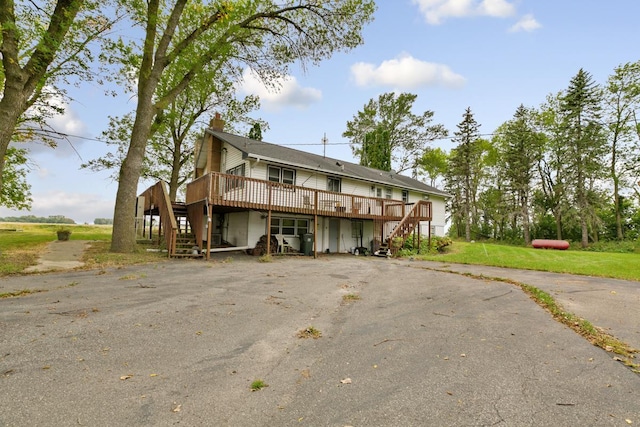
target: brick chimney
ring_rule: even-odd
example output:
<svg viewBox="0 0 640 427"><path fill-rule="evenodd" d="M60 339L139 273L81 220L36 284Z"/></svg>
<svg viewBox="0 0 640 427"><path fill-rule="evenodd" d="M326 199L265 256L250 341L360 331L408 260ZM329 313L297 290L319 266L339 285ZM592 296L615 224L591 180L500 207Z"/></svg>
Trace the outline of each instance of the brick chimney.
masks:
<svg viewBox="0 0 640 427"><path fill-rule="evenodd" d="M220 114L219 113L215 113L214 117L211 119L210 124L210 128L215 131L224 131L224 126L225 122L221 118Z"/></svg>

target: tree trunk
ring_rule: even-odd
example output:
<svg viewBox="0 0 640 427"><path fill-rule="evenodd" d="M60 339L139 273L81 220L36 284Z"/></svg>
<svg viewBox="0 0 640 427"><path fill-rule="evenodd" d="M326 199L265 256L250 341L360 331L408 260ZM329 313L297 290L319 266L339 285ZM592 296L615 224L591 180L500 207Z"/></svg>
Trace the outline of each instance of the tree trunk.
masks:
<svg viewBox="0 0 640 427"><path fill-rule="evenodd" d="M554 217L556 221L556 237L558 240L562 240L562 215L559 213L554 212Z"/></svg>
<svg viewBox="0 0 640 427"><path fill-rule="evenodd" d="M14 91L9 91L5 90L4 96L0 102L0 190L3 186L3 174L5 162L5 158L8 147L12 139L17 123L22 112L24 112L26 101L25 97Z"/></svg>
<svg viewBox="0 0 640 427"><path fill-rule="evenodd" d="M619 183L617 177L614 177L614 206L616 225L616 232L618 240L624 240L624 235L622 225L622 219L620 202L619 187Z"/></svg>
<svg viewBox="0 0 640 427"><path fill-rule="evenodd" d="M581 246L583 249L588 247L588 224L586 218L582 217L581 217L580 221L581 227Z"/></svg>
<svg viewBox="0 0 640 427"><path fill-rule="evenodd" d="M521 197L522 211L522 222L523 234L525 242L527 246L531 243L530 228L529 208L528 205L528 198L526 194Z"/></svg>
<svg viewBox="0 0 640 427"><path fill-rule="evenodd" d="M135 227L135 208L138 183L140 178L147 142L151 133L151 127L155 112L151 101L155 85L148 84L139 97L136 112L136 118L132 129L130 145L126 156L121 165L119 176L119 182L115 205L111 248L111 252L126 253L133 252L136 244Z"/></svg>
<svg viewBox="0 0 640 427"><path fill-rule="evenodd" d="M174 202L177 200L177 194L180 184L180 170L182 165L181 158L182 149L181 148L181 142L175 142L173 152L172 167L169 185L169 196L171 201Z"/></svg>

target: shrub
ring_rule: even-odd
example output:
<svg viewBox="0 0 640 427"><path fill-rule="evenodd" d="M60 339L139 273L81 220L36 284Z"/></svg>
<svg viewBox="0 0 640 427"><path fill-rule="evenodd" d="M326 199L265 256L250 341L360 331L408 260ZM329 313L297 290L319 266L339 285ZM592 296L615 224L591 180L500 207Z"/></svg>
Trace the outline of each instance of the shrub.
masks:
<svg viewBox="0 0 640 427"><path fill-rule="evenodd" d="M429 241L427 236L420 236L420 254L433 253L441 253L445 252L447 247L453 244L452 238L445 236L431 236L431 247L429 247ZM413 239L409 238L405 242L404 246L398 252L398 256L408 256L418 254L418 248L414 246Z"/></svg>

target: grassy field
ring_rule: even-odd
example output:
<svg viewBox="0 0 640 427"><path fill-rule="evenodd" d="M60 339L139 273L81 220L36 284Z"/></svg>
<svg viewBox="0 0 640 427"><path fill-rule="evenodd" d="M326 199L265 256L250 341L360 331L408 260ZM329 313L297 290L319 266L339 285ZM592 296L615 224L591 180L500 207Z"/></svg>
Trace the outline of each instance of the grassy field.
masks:
<svg viewBox="0 0 640 427"><path fill-rule="evenodd" d="M46 248L48 243L57 239L57 231L62 228L69 229L71 233L70 240L84 240L95 241L85 255L83 260L86 264L86 268L98 268L154 261L160 258L166 258L166 254L154 253L148 253L142 247L139 252L132 254L117 254L109 253L112 227L105 225L76 225L13 223L0 222L0 276L21 273L26 267L37 264L38 255Z"/></svg>
<svg viewBox="0 0 640 427"><path fill-rule="evenodd" d="M478 242L468 243L455 241L445 254L419 256L419 258L432 261L485 265L604 277L608 277L640 281L640 254L625 253L546 250ZM62 226L55 224L0 223L0 276L19 273L29 266L36 264L38 256L45 248L48 243L57 239L56 233ZM89 240L94 241L90 250L85 253L84 261L87 268L98 268L148 262L166 258L166 254L147 252L143 246L135 254L119 254L109 253L112 226L92 225L64 225L71 230L71 240Z"/></svg>
<svg viewBox="0 0 640 427"><path fill-rule="evenodd" d="M523 247L493 244L479 242L473 243L460 242L456 241L445 254L419 256L420 259L445 262L482 265L566 273L640 281L640 254L627 253L593 252L570 250L563 251L555 250L534 249L529 247Z"/></svg>

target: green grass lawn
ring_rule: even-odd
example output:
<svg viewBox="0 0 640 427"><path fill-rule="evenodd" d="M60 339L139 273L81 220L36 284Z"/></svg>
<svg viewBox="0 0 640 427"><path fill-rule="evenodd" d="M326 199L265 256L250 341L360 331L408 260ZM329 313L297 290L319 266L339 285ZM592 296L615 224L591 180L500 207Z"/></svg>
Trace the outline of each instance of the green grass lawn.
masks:
<svg viewBox="0 0 640 427"><path fill-rule="evenodd" d="M455 241L446 253L435 255L420 255L419 258L424 260L514 268L584 275L615 278L640 281L640 254L630 253L593 252L573 250L550 250L476 242L470 243Z"/></svg>
<svg viewBox="0 0 640 427"><path fill-rule="evenodd" d="M145 262L166 258L166 254L156 253L147 253L143 248L135 254L114 254L109 252L112 229L111 225L95 225L10 223L0 222L0 276L21 273L26 267L37 264L38 256L46 247L49 242L57 240L57 231L62 228L71 230L70 240L88 240L94 242L91 247L85 254L84 258L87 268L96 268Z"/></svg>

